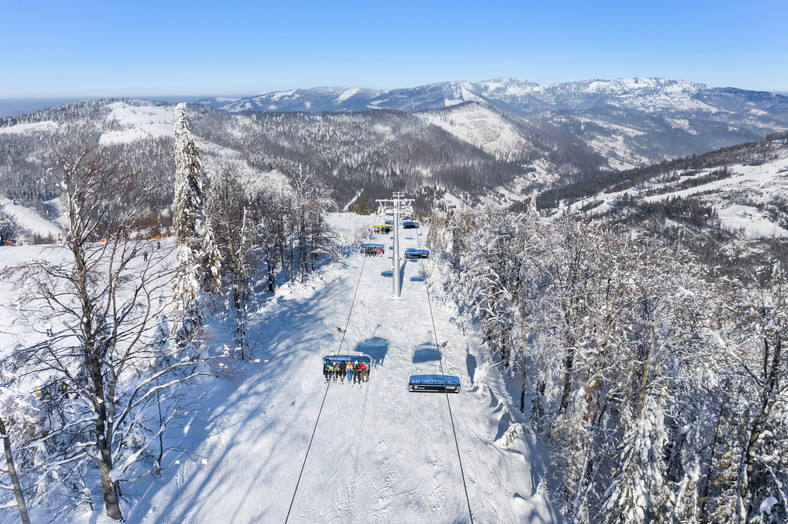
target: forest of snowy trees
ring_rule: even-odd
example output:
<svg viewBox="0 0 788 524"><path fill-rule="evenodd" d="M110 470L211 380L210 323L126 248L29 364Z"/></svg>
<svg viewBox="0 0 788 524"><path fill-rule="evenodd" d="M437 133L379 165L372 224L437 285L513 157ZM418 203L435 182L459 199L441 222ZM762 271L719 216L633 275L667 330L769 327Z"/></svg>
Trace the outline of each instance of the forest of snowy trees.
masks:
<svg viewBox="0 0 788 524"><path fill-rule="evenodd" d="M555 498L566 516L580 522L782 522L788 518L788 386L782 343L788 323L788 268L782 259L755 268L743 279L716 276L687 250L661 239L635 235L632 229L565 216L545 223L533 205L527 212L513 213L492 209L460 211L433 217L428 244L446 255L435 264L447 275L448 300L457 301L464 317L479 324L490 350L505 372L521 378L520 411L530 411L534 429L549 443Z"/></svg>

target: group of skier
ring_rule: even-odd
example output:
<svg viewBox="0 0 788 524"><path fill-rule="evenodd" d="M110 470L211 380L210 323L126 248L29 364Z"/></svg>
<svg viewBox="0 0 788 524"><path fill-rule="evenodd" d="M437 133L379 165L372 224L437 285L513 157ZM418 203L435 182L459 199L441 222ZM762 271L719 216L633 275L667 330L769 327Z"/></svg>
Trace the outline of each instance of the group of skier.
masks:
<svg viewBox="0 0 788 524"><path fill-rule="evenodd" d="M326 359L324 363L324 376L327 381L340 379L343 383L346 377L347 381L355 383L366 382L369 380L369 364L365 361L344 361L338 362Z"/></svg>

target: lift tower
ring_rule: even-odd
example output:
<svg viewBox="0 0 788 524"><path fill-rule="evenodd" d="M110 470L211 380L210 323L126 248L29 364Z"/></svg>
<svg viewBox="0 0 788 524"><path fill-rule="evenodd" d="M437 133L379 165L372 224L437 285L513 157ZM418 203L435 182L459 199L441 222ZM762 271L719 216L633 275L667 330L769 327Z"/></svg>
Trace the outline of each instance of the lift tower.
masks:
<svg viewBox="0 0 788 524"><path fill-rule="evenodd" d="M403 192L395 192L392 199L375 199L379 206L379 212L382 210L385 216L389 214L393 215L393 229L394 235L392 272L393 274L393 296L398 299L401 294L400 272L399 251L399 215L404 214L411 215L413 199L405 199Z"/></svg>

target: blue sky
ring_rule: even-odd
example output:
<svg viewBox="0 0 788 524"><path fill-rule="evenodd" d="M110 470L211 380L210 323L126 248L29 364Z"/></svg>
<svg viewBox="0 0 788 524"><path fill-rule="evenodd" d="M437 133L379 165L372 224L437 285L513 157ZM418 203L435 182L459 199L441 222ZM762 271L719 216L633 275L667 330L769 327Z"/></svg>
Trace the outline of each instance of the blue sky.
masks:
<svg viewBox="0 0 788 524"><path fill-rule="evenodd" d="M785 0L620 2L616 1L458 1L450 2L398 0L389 2L363 1L342 2L288 0L273 2L234 1L190 2L161 0L156 2L0 0L0 98L198 95L250 95L268 91L329 85L386 88L409 87L450 80L477 81L502 77L516 77L544 84L596 78L661 77L749 89L788 91L788 4Z"/></svg>

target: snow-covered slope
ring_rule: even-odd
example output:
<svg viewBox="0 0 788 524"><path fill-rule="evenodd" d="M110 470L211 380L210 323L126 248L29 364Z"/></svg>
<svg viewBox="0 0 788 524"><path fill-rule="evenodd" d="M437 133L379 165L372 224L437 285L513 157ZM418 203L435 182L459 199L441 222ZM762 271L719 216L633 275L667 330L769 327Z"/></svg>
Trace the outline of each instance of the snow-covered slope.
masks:
<svg viewBox="0 0 788 524"><path fill-rule="evenodd" d="M132 106L125 102L115 102L108 106L110 112L107 119L112 129L104 132L98 141L102 145L132 142L139 139L144 138L174 137L173 114L171 106L149 105L140 105Z"/></svg>
<svg viewBox="0 0 788 524"><path fill-rule="evenodd" d="M452 111L431 111L416 113L426 123L440 127L455 136L499 158L518 152L524 153L533 148L532 143L523 136L522 130L513 125L499 112L489 106L477 104L466 104Z"/></svg>
<svg viewBox="0 0 788 524"><path fill-rule="evenodd" d="M23 206L15 204L9 199L0 196L0 211L11 218L17 226L24 232L41 237L45 239L49 237L56 239L63 231L59 225L41 216L33 210Z"/></svg>
<svg viewBox="0 0 788 524"><path fill-rule="evenodd" d="M469 504L475 522L562 522L538 488L543 456L517 413L511 411L505 384L498 372L484 372L486 357L478 339L470 330L466 337L434 298L430 304L422 262L402 261L402 298L392 299L390 238L376 237L387 246L386 256L365 258L354 253L346 266L332 264L315 280L283 287L255 316L252 338L260 337L254 351L255 363L237 364L235 374L204 380L193 388L195 411L168 434L165 461L172 466L158 479L147 478L124 487L127 522L162 523L189 522L284 522L289 511L289 522L470 522ZM321 370L324 353L368 353L374 362L368 383L325 383ZM406 387L410 373L439 373L441 363L446 373L461 376L462 392L454 395L409 393ZM363 237L373 223L372 217L334 215L330 221L349 243ZM218 322L212 323L210 344L217 347L230 338ZM418 229L403 234L402 248L419 245ZM102 518L99 511L84 515L84 521ZM448 345L438 352L436 342Z"/></svg>
<svg viewBox="0 0 788 524"><path fill-rule="evenodd" d="M788 156L788 147L773 143L769 149L774 157L763 163L736 163L726 166L727 176L720 175L721 168L713 167L697 170L678 169L668 173L663 173L648 182L614 192L603 192L577 201L571 207L578 210L586 206L593 216L612 211L624 195L636 201L649 202L658 202L676 198L685 199L691 197L717 210L721 227L731 231L742 231L748 238L788 238Z"/></svg>

